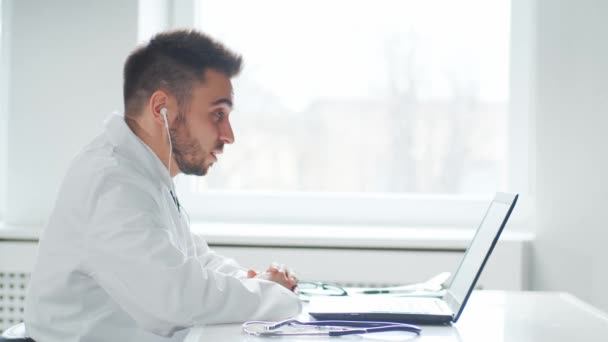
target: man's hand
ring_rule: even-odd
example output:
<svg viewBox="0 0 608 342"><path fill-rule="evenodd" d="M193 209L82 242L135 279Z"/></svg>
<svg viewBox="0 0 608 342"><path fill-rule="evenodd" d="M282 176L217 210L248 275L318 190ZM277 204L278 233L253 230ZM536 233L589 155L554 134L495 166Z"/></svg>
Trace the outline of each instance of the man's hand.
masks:
<svg viewBox="0 0 608 342"><path fill-rule="evenodd" d="M275 282L287 288L292 291L294 291L297 285L298 280L294 272L284 267L284 265L276 263L272 263L266 271L262 273L259 273L252 269L248 270L247 277L250 278L256 278L263 279Z"/></svg>

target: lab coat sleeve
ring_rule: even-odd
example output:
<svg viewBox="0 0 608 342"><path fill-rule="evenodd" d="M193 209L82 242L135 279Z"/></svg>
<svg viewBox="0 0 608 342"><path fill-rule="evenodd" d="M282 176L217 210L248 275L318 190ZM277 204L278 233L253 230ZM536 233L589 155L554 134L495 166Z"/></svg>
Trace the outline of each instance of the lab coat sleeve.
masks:
<svg viewBox="0 0 608 342"><path fill-rule="evenodd" d="M203 237L197 234L193 234L193 239L195 243L197 252L197 257L204 267L222 273L240 278L246 278L247 274L246 270L240 266L235 260L218 254L209 248Z"/></svg>
<svg viewBox="0 0 608 342"><path fill-rule="evenodd" d="M296 295L276 283L255 279L242 279L205 267L198 258L188 258L170 242L169 230L163 228L154 194L144 189L139 180L125 180L113 184L109 180L99 186L87 230L86 248L88 252L85 264L89 274L108 294L111 298L143 328L159 335L170 336L173 332L198 324L241 322L249 320L278 320L299 314L301 305ZM108 178L115 182L114 178L125 175L116 175Z"/></svg>

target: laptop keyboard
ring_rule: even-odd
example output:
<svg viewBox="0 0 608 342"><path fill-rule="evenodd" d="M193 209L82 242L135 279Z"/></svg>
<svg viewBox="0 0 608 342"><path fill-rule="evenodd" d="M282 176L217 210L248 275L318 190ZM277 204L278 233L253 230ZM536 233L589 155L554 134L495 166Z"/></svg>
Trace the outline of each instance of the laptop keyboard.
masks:
<svg viewBox="0 0 608 342"><path fill-rule="evenodd" d="M366 295L367 296L337 297L314 298L310 301L314 310L326 312L375 312L425 314L449 314L447 306L438 299L434 298L398 297L386 297L382 296Z"/></svg>
<svg viewBox="0 0 608 342"><path fill-rule="evenodd" d="M444 312L436 299L422 298L412 298L411 297L403 301L393 298L390 300L376 300L370 303L369 310L377 312L405 312L417 314L435 314Z"/></svg>

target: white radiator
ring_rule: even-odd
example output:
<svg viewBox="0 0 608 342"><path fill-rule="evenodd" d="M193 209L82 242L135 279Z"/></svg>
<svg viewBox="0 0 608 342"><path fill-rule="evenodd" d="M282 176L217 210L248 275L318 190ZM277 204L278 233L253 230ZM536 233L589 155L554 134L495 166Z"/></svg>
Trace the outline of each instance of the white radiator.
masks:
<svg viewBox="0 0 608 342"><path fill-rule="evenodd" d="M36 254L37 242L14 242L0 241L0 332L13 325L23 321L25 298L27 285L30 273L33 268Z"/></svg>

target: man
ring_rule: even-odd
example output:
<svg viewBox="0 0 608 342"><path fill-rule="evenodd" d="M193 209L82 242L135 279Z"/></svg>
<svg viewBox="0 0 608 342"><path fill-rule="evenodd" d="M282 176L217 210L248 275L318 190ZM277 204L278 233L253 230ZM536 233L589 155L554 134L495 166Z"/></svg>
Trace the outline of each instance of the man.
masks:
<svg viewBox="0 0 608 342"><path fill-rule="evenodd" d="M235 142L229 116L233 102L231 79L239 73L242 59L217 42L197 31L174 31L156 35L148 44L137 49L128 57L124 69L124 117L115 115L107 120L105 130L75 158L60 189L55 207L40 240L38 260L31 278L26 301L25 324L28 335L40 342L99 341L182 341L192 325L264 319L273 320L297 315L301 304L293 291L297 283L293 274L279 267L271 267L262 274L244 270L232 260L215 254L201 237L191 233L177 198L172 178L179 173L205 175L223 151L224 146Z"/></svg>

